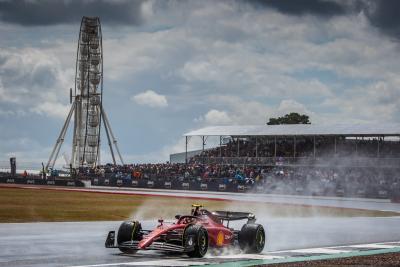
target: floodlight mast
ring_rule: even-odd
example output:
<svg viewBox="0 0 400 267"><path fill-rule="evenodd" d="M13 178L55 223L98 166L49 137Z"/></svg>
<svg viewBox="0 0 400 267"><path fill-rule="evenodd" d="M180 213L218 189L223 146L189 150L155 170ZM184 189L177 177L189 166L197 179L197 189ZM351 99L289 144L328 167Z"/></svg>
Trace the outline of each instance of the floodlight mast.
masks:
<svg viewBox="0 0 400 267"><path fill-rule="evenodd" d="M72 154L70 166L75 169L81 167L89 167L93 168L100 164L100 141L101 125L103 121L107 136L114 164L116 164L113 147L117 150L120 161L124 164L115 138L112 133L111 128L103 107L103 58L102 35L100 20L98 17L83 17L81 22L77 52L74 96L70 90L70 100L72 104L70 111L48 161L45 169L53 169L73 114L74 116L74 123L72 147ZM111 142L109 131L113 139Z"/></svg>

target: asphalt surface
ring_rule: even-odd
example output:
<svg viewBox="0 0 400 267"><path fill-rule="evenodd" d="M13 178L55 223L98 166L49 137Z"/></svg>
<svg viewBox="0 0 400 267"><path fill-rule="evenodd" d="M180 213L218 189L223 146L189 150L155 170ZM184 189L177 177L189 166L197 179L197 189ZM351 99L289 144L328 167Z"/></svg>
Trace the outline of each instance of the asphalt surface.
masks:
<svg viewBox="0 0 400 267"><path fill-rule="evenodd" d="M108 231L118 228L120 222L68 222L64 223L38 223L0 224L0 266L66 266L104 264L119 263L137 261L145 261L166 258L165 254L147 251L140 252L133 256L127 256L119 253L118 249L105 249L104 242ZM267 245L263 253L274 251L351 244L400 240L400 218L396 217L389 218L281 218L277 219L267 218L258 220L267 228ZM143 222L143 228L152 227L155 223ZM167 256L167 258L175 258L180 256Z"/></svg>
<svg viewBox="0 0 400 267"><path fill-rule="evenodd" d="M63 222L61 223L34 223L0 224L0 266L65 266L100 265L117 263L140 262L146 263L151 260L164 260L182 258L178 255L167 255L160 253L148 251L140 252L133 256L122 255L117 249L105 249L104 242L108 231L118 229L120 222ZM347 218L318 217L300 218L269 218L264 216L261 211L256 215L259 223L265 225L267 236L267 244L263 254L267 254L276 251L358 244L395 241L400 241L400 217L365 218L361 217ZM370 209L400 211L400 205L384 200L322 198L277 196L253 194L221 193L158 191L136 190L138 191L121 191L128 193L136 193L183 196L227 199L248 201L290 203L297 204ZM156 218L154 222L148 221L142 222L143 229L150 229L155 226ZM230 225L240 229L240 222L236 222ZM195 261L199 262L210 260L213 256L209 256L205 259ZM121 192L120 190L111 189L112 191ZM103 188L101 190L111 191L109 189Z"/></svg>

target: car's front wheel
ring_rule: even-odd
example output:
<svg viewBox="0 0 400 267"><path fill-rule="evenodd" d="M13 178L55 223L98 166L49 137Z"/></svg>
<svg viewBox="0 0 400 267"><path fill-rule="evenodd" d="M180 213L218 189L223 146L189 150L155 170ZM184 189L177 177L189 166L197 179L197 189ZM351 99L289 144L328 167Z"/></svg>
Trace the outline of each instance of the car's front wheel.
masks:
<svg viewBox="0 0 400 267"><path fill-rule="evenodd" d="M252 224L248 223L250 224L244 224L241 230L238 235L238 237L239 245L242 251L246 253L257 253L257 254L262 252L264 248L266 239L265 231L262 225L258 224Z"/></svg>
<svg viewBox="0 0 400 267"><path fill-rule="evenodd" d="M119 250L124 253L128 253L132 254L137 252L137 250L135 249L130 248L121 246L123 242L132 241L138 241L140 237L141 225L138 221L124 221L120 226L118 231L117 238L117 243L119 247Z"/></svg>

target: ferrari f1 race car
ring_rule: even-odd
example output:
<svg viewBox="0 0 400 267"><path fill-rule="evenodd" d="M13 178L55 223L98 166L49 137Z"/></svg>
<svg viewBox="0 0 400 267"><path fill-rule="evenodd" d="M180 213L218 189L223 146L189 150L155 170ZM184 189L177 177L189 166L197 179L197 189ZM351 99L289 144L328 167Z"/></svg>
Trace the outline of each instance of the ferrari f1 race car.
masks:
<svg viewBox="0 0 400 267"><path fill-rule="evenodd" d="M211 212L205 209L200 205L192 205L191 215L175 215L176 222L170 223L166 223L161 219L158 220L159 225L153 230L146 230L142 229L141 223L137 221L125 221L120 226L116 237L114 230L109 232L105 243L105 247L110 248L116 248L125 253L135 253L139 250L159 250L169 252L177 252L186 254L190 257L203 257L206 253L209 247L219 249L230 247L238 247L245 253L259 253L263 250L266 238L265 231L262 225L255 223L256 219L253 214L244 212L217 211ZM248 220L239 231L229 227L229 222L235 220Z"/></svg>

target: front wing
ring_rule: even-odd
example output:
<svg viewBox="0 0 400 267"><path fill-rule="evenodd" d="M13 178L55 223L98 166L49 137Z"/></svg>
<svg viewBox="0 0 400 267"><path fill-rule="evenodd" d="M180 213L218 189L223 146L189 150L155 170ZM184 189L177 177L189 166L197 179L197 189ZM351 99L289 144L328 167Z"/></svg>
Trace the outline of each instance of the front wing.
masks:
<svg viewBox="0 0 400 267"><path fill-rule="evenodd" d="M179 252L184 253L193 251L195 243L194 240L194 236L189 236L184 245L179 245L173 244L166 242L160 242L156 241L152 242L149 246L144 249L146 250L157 250L171 252ZM115 239L115 231L109 231L105 244L105 248L125 248L135 250L139 250L138 245L140 241L127 241L120 244L116 244Z"/></svg>

